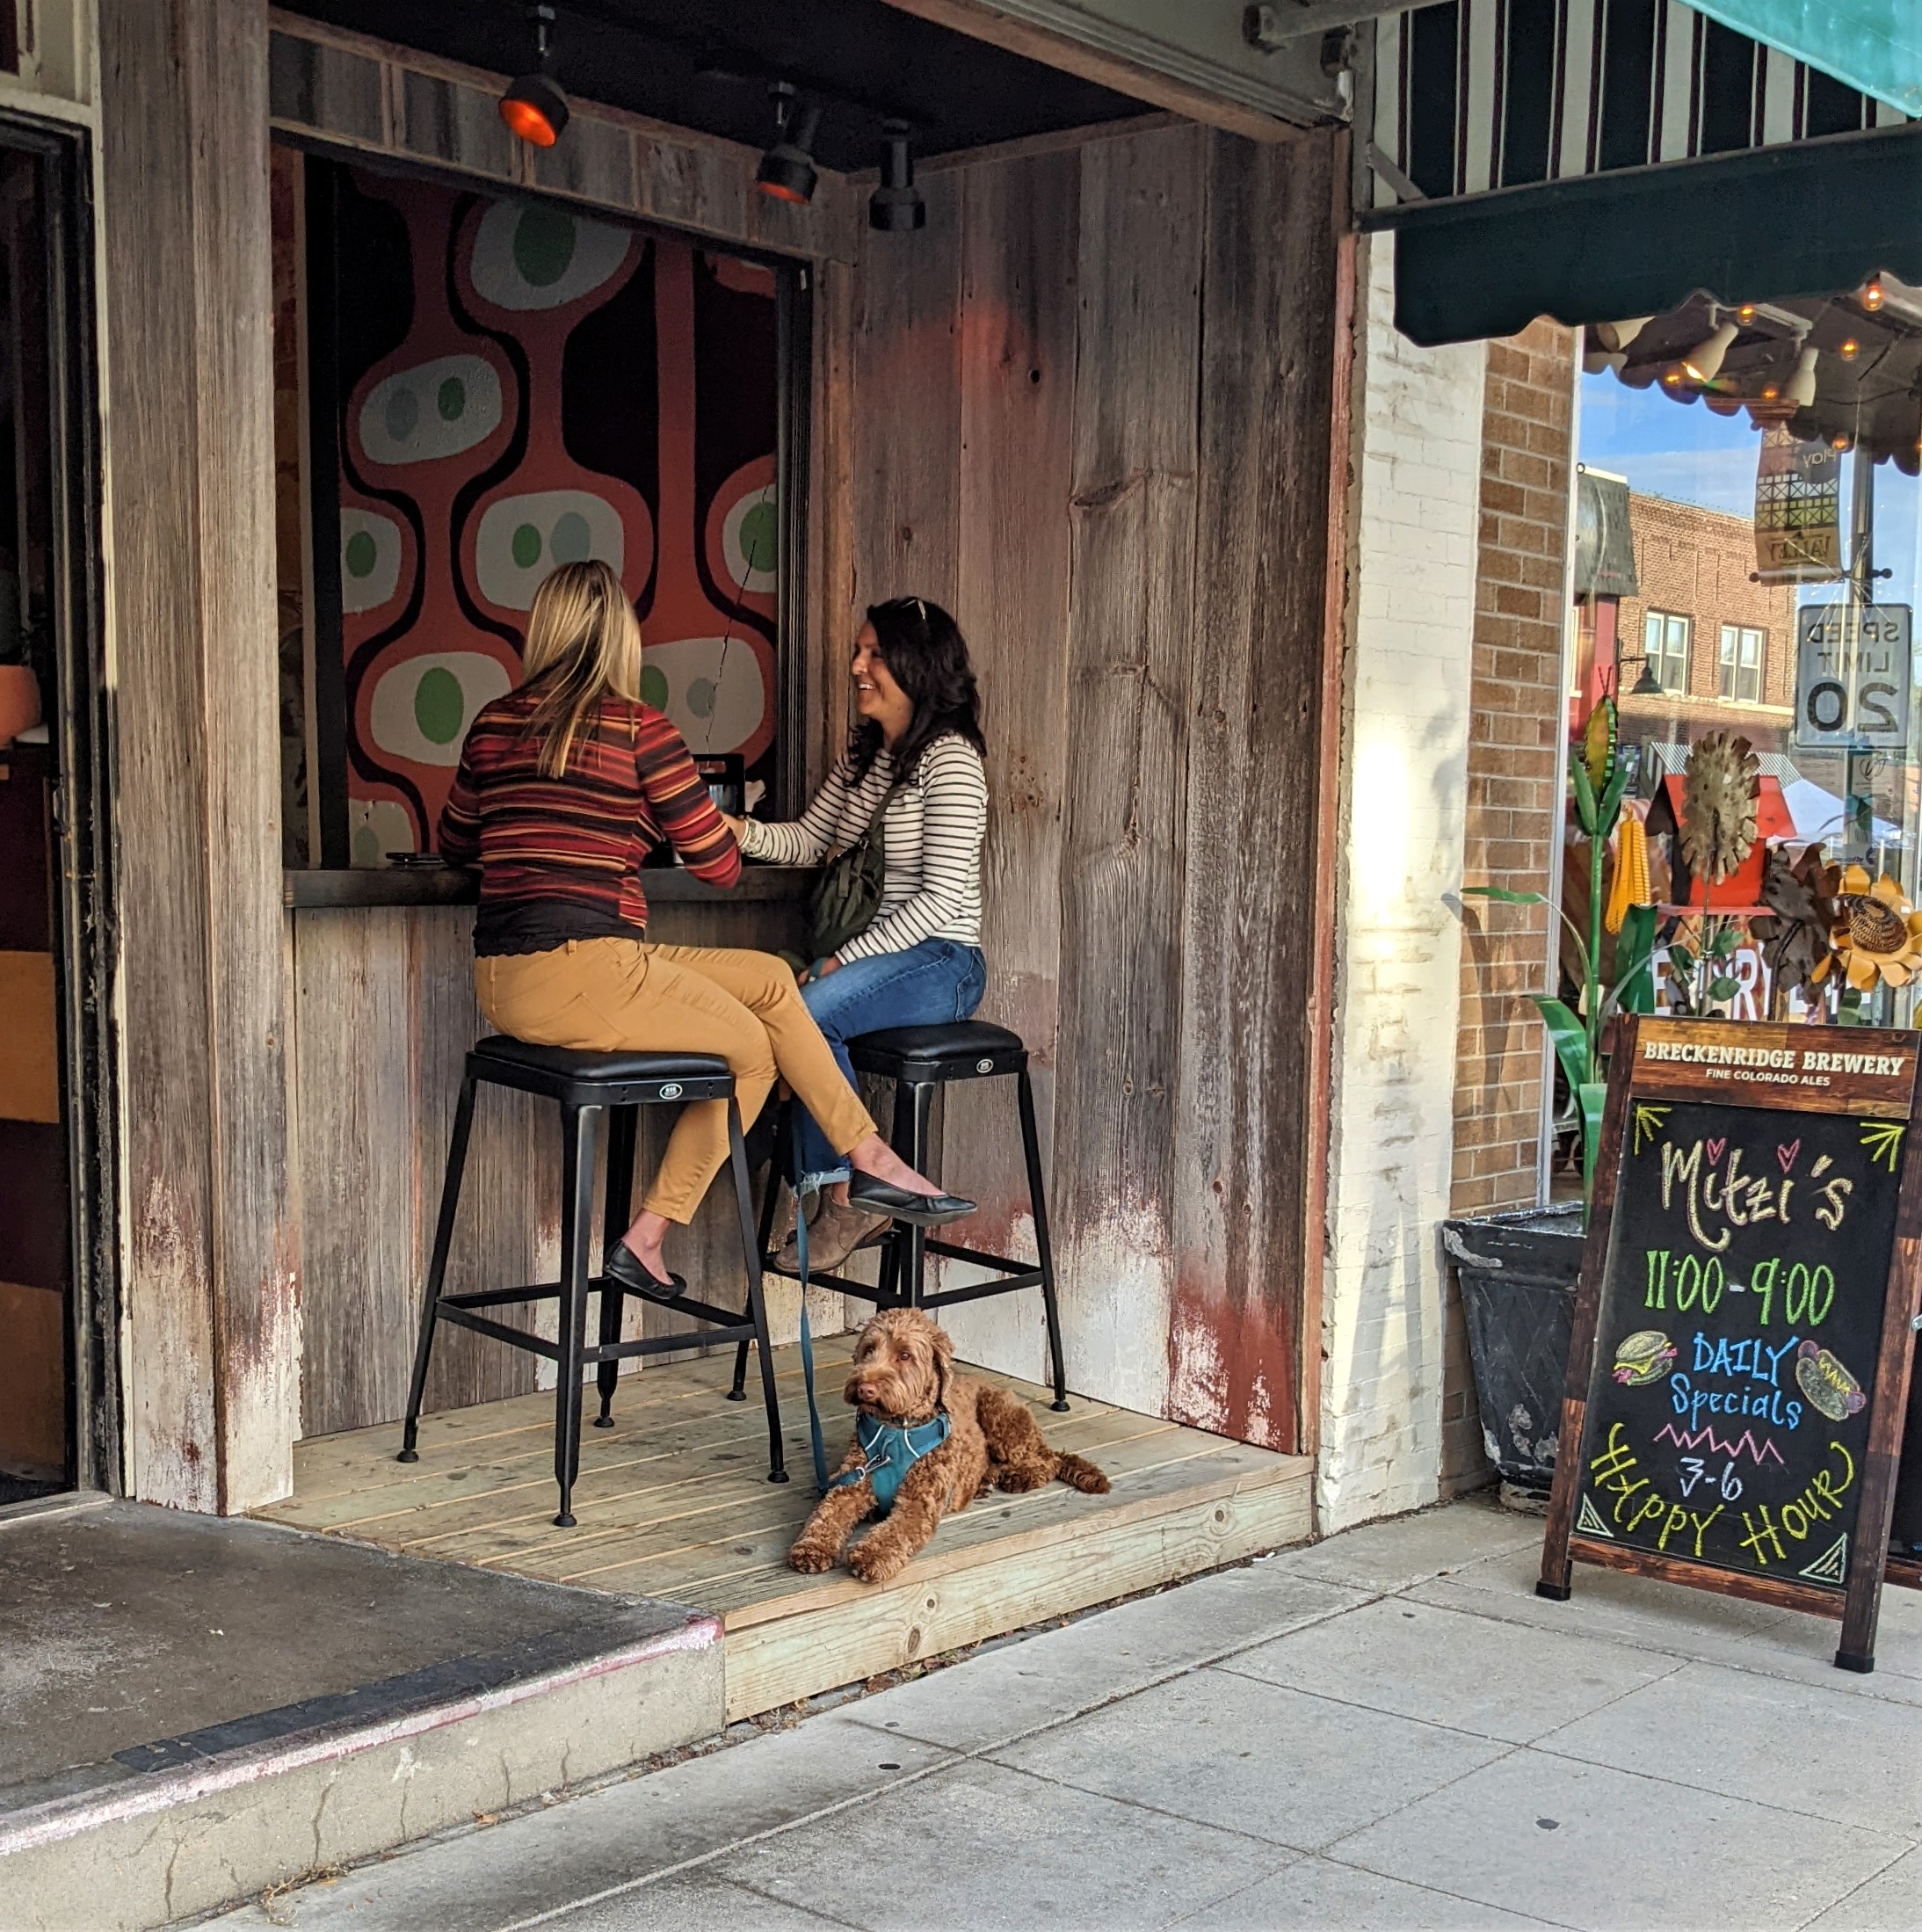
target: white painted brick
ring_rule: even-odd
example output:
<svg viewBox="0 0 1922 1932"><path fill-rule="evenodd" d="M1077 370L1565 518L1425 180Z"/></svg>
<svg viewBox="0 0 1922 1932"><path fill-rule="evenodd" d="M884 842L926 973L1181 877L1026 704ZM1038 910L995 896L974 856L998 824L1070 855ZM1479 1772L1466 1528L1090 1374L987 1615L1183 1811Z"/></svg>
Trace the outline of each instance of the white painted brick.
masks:
<svg viewBox="0 0 1922 1932"><path fill-rule="evenodd" d="M1462 861L1485 351L1480 344L1423 351L1392 330L1391 239L1370 237L1358 301L1348 707L1344 748L1342 859L1338 890L1337 1002L1332 1100L1319 1518L1325 1531L1436 1500L1440 1480L1443 1282L1434 1228L1449 1209L1461 931L1441 898L1460 879Z"/></svg>

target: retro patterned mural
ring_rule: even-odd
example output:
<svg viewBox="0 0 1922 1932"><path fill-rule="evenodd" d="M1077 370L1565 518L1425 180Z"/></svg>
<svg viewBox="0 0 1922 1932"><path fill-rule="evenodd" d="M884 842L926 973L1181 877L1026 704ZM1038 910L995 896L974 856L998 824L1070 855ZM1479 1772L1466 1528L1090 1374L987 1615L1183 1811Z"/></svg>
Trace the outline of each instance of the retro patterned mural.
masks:
<svg viewBox="0 0 1922 1932"><path fill-rule="evenodd" d="M517 679L522 626L538 585L561 562L594 556L612 564L637 605L646 643L642 694L669 714L695 752L741 752L751 779L769 779L775 737L777 331L772 272L676 240L590 219L549 204L491 200L434 185L345 170L337 247L338 561L351 858L359 866L432 847L432 832L474 713Z"/></svg>

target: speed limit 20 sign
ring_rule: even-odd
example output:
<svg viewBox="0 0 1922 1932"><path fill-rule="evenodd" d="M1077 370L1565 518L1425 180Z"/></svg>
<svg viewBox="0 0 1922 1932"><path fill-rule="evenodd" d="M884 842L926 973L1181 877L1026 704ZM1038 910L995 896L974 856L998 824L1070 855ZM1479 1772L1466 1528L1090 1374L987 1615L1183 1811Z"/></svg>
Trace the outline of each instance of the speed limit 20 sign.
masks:
<svg viewBox="0 0 1922 1932"><path fill-rule="evenodd" d="M1796 613L1798 650L1795 715L1791 744L1799 750L1850 746L1901 751L1908 745L1911 678L1911 610L1908 606L1833 604L1803 606Z"/></svg>

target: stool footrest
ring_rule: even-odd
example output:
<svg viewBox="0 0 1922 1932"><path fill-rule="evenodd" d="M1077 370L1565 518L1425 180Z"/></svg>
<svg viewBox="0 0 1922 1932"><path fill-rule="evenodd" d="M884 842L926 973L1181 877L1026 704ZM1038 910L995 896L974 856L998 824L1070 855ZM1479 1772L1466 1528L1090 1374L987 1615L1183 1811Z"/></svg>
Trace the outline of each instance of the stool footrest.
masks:
<svg viewBox="0 0 1922 1932"><path fill-rule="evenodd" d="M557 1362L560 1358L559 1343L477 1314L444 1297L438 1309L439 1318Z"/></svg>
<svg viewBox="0 0 1922 1932"><path fill-rule="evenodd" d="M957 1244L931 1238L925 1243L925 1251L929 1253L995 1270L1005 1275L1023 1276L1023 1285L1036 1285L1041 1278L1038 1264L991 1254Z"/></svg>
<svg viewBox="0 0 1922 1932"><path fill-rule="evenodd" d="M468 1309L555 1300L560 1293L559 1283L526 1285L503 1289L444 1291L438 1304L443 1309L456 1308Z"/></svg>
<svg viewBox="0 0 1922 1932"><path fill-rule="evenodd" d="M1037 1269L1026 1275L923 1295L921 1305L929 1310L985 1298L1041 1285L1041 1276Z"/></svg>
<svg viewBox="0 0 1922 1932"><path fill-rule="evenodd" d="M756 1333L751 1321L739 1316L722 1318L717 1315L701 1317L718 1325L713 1328L670 1334L642 1337L616 1343L587 1346L583 1352L584 1362L592 1364L727 1342L753 1340Z"/></svg>

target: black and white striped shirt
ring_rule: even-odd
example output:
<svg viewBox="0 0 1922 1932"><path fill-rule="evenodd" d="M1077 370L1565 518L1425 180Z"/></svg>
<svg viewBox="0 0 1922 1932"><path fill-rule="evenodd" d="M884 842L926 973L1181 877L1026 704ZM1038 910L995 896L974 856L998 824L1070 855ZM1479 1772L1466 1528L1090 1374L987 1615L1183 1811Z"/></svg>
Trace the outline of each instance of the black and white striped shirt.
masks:
<svg viewBox="0 0 1922 1932"><path fill-rule="evenodd" d="M839 948L843 962L908 949L926 940L943 939L978 947L981 934L981 856L986 824L988 795L982 757L964 738L951 734L937 739L922 752L917 774L889 806L883 829L886 865L882 900L868 928ZM748 819L740 844L746 856L780 864L815 865L859 839L895 779L891 755L884 750L858 785L846 758L837 765L800 820L770 825Z"/></svg>

